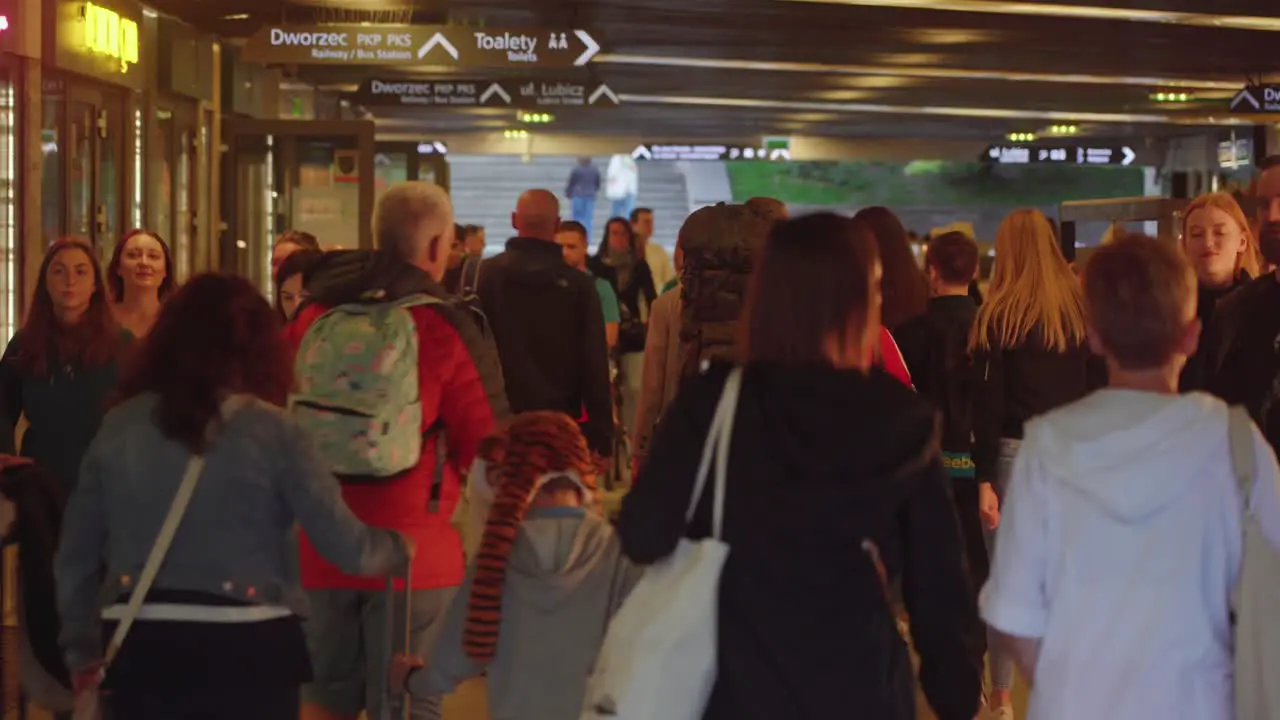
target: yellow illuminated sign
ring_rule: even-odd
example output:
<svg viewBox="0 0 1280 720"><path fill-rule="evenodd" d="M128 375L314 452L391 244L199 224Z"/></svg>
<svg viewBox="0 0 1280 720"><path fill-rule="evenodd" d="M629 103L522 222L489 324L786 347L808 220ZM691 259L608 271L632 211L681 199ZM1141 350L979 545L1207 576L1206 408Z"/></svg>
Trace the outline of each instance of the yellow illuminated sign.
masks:
<svg viewBox="0 0 1280 720"><path fill-rule="evenodd" d="M120 64L120 72L124 73L139 61L139 28L135 21L123 17L113 11L90 2L85 4L84 15L84 33L83 38L84 48L89 52L109 57L118 60Z"/></svg>

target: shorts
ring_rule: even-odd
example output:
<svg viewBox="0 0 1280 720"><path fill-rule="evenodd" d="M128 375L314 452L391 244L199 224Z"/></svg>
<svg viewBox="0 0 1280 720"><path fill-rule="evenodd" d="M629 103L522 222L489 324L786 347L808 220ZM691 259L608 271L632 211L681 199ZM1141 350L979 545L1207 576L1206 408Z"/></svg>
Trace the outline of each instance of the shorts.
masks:
<svg viewBox="0 0 1280 720"><path fill-rule="evenodd" d="M304 624L315 680L303 686L303 703L318 705L328 711L348 717L355 717L365 710L370 718L379 718L386 691L386 674L390 656L403 650L403 593L395 593L392 599L394 616L393 647L387 647L386 629L387 595L382 591L335 589L307 590L312 612ZM457 587L411 591L412 613L409 653L425 657L440 630ZM415 698L411 702L411 719L416 720L438 720L441 716L442 697ZM392 698L392 713L398 718L402 696L396 693Z"/></svg>

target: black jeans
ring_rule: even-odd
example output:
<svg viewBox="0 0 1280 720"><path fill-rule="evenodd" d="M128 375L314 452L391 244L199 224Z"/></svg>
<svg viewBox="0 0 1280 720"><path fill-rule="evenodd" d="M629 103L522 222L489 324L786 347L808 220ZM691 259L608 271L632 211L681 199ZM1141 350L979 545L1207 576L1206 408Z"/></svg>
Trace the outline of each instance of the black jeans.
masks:
<svg viewBox="0 0 1280 720"><path fill-rule="evenodd" d="M107 697L108 719L116 720L297 720L300 713L300 688L296 686L273 687L221 688L180 693L166 691L162 688L110 693Z"/></svg>

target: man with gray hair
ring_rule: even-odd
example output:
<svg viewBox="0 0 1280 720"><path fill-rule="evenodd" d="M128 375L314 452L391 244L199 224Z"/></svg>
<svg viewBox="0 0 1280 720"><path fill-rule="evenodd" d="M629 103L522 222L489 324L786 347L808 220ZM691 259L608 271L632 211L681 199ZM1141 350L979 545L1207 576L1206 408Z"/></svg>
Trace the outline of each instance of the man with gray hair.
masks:
<svg viewBox="0 0 1280 720"><path fill-rule="evenodd" d="M465 478L480 442L508 412L495 352L466 310L451 300L440 285L455 234L452 204L444 190L432 183L410 182L391 187L379 200L373 222L376 250L329 253L318 263L306 285L314 300L300 311L285 333L301 349L296 361L298 391L291 404L300 424L324 429L314 434L319 454L340 477L345 504L366 524L397 530L417 544L407 592L388 598L381 578L348 577L323 558L304 533L300 533L300 570L313 612L304 625L316 678L303 689L304 717L355 720L363 711L380 718L387 659L401 647L388 647L385 626L389 614L399 624L392 637L405 638L403 597L411 604L410 653L426 653L465 571L461 541L450 522ZM411 717L417 720L440 718L440 698L412 698ZM351 422L356 415L374 418L420 416L420 432L404 433L401 422ZM371 393L365 388L385 385L390 378L417 385L416 398L407 392ZM415 348L413 353L377 352L376 361L367 355L374 342L393 348Z"/></svg>
<svg viewBox="0 0 1280 720"><path fill-rule="evenodd" d="M558 411L579 419L590 448L601 459L612 455L613 415L604 318L593 278L567 265L555 237L560 225L559 200L548 190L531 190L521 195L511 219L517 236L507 241L505 252L485 261L480 272L479 293L485 314L491 324L506 380L506 388L513 412L544 410Z"/></svg>

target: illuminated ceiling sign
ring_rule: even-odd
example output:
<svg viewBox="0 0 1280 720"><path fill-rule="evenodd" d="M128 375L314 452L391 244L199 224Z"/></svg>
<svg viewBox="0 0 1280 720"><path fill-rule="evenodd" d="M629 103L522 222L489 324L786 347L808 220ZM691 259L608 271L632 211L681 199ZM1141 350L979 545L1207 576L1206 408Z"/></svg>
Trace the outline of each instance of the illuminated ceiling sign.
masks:
<svg viewBox="0 0 1280 720"><path fill-rule="evenodd" d="M790 147L771 146L767 143L763 143L759 146L726 145L720 144L643 144L636 147L631 154L633 159L639 161L734 161L747 160L770 161L790 161Z"/></svg>
<svg viewBox="0 0 1280 720"><path fill-rule="evenodd" d="M1280 113L1280 85L1249 86L1242 89L1233 97L1230 103L1230 110L1234 113L1259 114L1271 114Z"/></svg>
<svg viewBox="0 0 1280 720"><path fill-rule="evenodd" d="M1133 164L1137 158L1137 153L1130 147L1070 145L1060 146L997 145L989 147L980 158L982 162L1005 165L1049 164L1100 165L1113 165L1128 166Z"/></svg>
<svg viewBox="0 0 1280 720"><path fill-rule="evenodd" d="M321 24L305 26L285 25L265 26L249 38L242 50L245 61L272 64L397 65L516 68L572 68L586 66L602 49L588 31L568 27L518 30L476 29L450 26Z"/></svg>
<svg viewBox="0 0 1280 720"><path fill-rule="evenodd" d="M131 65L136 65L139 60L139 25L133 20L123 17L116 12L89 2L84 5L83 48L93 54L105 56L118 61L121 73L126 73Z"/></svg>
<svg viewBox="0 0 1280 720"><path fill-rule="evenodd" d="M370 78L364 82L357 93L349 97L351 101L367 107L388 106L471 107L508 107L528 109L575 107L616 107L620 102L618 95L604 83L567 80L505 78L480 80L468 79L453 79L435 80Z"/></svg>

